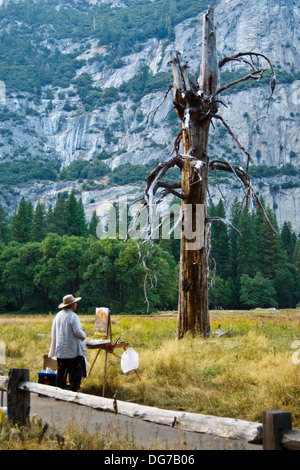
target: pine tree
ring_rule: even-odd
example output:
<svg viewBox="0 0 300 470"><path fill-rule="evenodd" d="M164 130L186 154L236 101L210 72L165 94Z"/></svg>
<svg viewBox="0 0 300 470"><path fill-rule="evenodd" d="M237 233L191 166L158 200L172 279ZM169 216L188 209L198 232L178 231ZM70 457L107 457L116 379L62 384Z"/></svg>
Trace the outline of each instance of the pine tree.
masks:
<svg viewBox="0 0 300 470"><path fill-rule="evenodd" d="M295 246L293 258L293 263L294 263L297 276L297 280L298 284L300 286L300 240L298 238L295 245ZM300 300L300 287L299 288L297 302L299 302Z"/></svg>
<svg viewBox="0 0 300 470"><path fill-rule="evenodd" d="M299 278L296 269L294 265L290 263L287 263L281 266L274 279L273 284L277 292L277 296L278 304L280 308L292 308L296 307L297 303L300 299L300 287Z"/></svg>
<svg viewBox="0 0 300 470"><path fill-rule="evenodd" d="M42 241L45 237L47 232L46 227L46 214L44 205L40 203L38 203L36 207L33 215L32 230L32 241L37 242L38 242Z"/></svg>
<svg viewBox="0 0 300 470"><path fill-rule="evenodd" d="M216 274L224 280L228 278L230 270L230 258L229 239L229 235L226 227L224 223L220 222L213 222L211 228L211 246L212 244L211 254L216 264ZM212 212L212 216L216 216L220 217L225 220L226 214L223 202L221 199Z"/></svg>
<svg viewBox="0 0 300 470"><path fill-rule="evenodd" d="M245 206L241 211L237 226L242 236L237 238L237 273L240 277L242 274L246 274L251 277L255 276L258 270L257 238L254 223L254 219L247 206Z"/></svg>
<svg viewBox="0 0 300 470"><path fill-rule="evenodd" d="M224 299L223 303L225 308L236 309L239 307L239 284L231 277L229 277L226 281L225 285L226 291L226 299Z"/></svg>
<svg viewBox="0 0 300 470"><path fill-rule="evenodd" d="M50 207L46 215L46 233L56 233L56 226L54 216L54 212L52 208L53 207Z"/></svg>
<svg viewBox="0 0 300 470"><path fill-rule="evenodd" d="M33 210L32 203L29 201L25 201L25 197L22 197L18 208L15 212L12 218L12 239L20 243L26 243L31 241L32 228Z"/></svg>
<svg viewBox="0 0 300 470"><path fill-rule="evenodd" d="M69 197L67 204L67 217L69 226L68 227L68 234L78 236L87 236L87 228L84 210L81 198L77 203L77 201L73 190Z"/></svg>
<svg viewBox="0 0 300 470"><path fill-rule="evenodd" d="M296 243L297 238L293 232L292 227L290 222L284 222L281 232L281 239L282 247L285 252L287 256L288 261L292 261Z"/></svg>
<svg viewBox="0 0 300 470"><path fill-rule="evenodd" d="M0 204L0 242L2 242L7 243L9 238L9 232L8 225L7 214L3 207Z"/></svg>
<svg viewBox="0 0 300 470"><path fill-rule="evenodd" d="M233 229L229 231L230 251L230 274L233 280L237 278L237 251L238 253L237 245L237 241L239 234ZM237 228L241 211L241 206L237 198L235 198L231 206L230 213L230 220L232 225Z"/></svg>
<svg viewBox="0 0 300 470"><path fill-rule="evenodd" d="M100 219L97 215L96 211L94 211L92 215L92 217L89 224L88 231L89 234L95 237L97 237L97 226L100 220Z"/></svg>
<svg viewBox="0 0 300 470"><path fill-rule="evenodd" d="M53 233L56 233L61 236L65 235L69 233L69 226L68 211L66 198L64 193L59 193L58 196L53 212Z"/></svg>
<svg viewBox="0 0 300 470"><path fill-rule="evenodd" d="M81 197L78 202L78 227L77 225L78 232L78 236L81 236L86 237L88 234L88 230L85 213L83 203Z"/></svg>
<svg viewBox="0 0 300 470"><path fill-rule="evenodd" d="M263 218L260 210L257 210L254 220L255 222L255 228L257 236L257 246L258 252L259 268L264 277L271 279L275 277L281 262L283 261L281 253L280 238L279 234L274 234L269 227ZM275 229L279 232L277 222L274 214L269 206L265 208L266 214ZM262 200L262 204L264 204Z"/></svg>

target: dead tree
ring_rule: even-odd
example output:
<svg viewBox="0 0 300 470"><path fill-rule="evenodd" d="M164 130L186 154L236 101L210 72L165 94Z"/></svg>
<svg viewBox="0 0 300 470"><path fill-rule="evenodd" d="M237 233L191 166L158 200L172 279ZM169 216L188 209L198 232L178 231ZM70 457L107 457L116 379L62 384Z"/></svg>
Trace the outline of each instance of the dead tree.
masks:
<svg viewBox="0 0 300 470"><path fill-rule="evenodd" d="M266 70L271 70L271 93L268 99L268 107L277 81L271 62L265 55L253 52L240 53L230 57L226 57L218 63L216 35L213 9L209 8L203 19L203 45L200 77L190 77L188 63L182 62L180 53L176 53L172 61L173 83L169 90L173 89L173 101L175 110L182 124L182 128L176 139L170 159L161 163L149 174L144 194L145 205L149 211L148 240L154 232L152 213L154 206L168 194L173 194L181 199L181 212L179 216L182 224L178 312L178 339L182 338L186 332L207 336L210 332L210 326L208 302L209 230L211 222L223 222L230 225L227 220L207 216L208 178L209 172L220 170L230 172L241 182L244 189L246 203L251 196L260 208L267 222L271 225L252 187L248 172L250 156L218 111L224 104L220 98L222 92L243 81L260 79ZM214 119L222 123L246 157L246 170L239 166L234 166L222 159L210 160L207 152L209 131ZM219 69L229 62L240 63L250 68L250 72L238 80L221 87L219 83ZM167 171L176 165L181 171L181 182L169 184L161 180ZM264 69L258 64L263 60L268 66ZM178 151L182 142L183 152Z"/></svg>

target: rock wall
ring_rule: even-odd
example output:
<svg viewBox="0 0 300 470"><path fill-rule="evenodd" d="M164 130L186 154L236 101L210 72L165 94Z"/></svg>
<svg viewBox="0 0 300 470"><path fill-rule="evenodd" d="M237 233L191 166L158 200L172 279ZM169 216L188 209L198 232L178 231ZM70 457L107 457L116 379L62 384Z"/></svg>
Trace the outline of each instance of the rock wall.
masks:
<svg viewBox="0 0 300 470"><path fill-rule="evenodd" d="M170 118L172 107L172 97L170 93L153 118L153 112L163 100L165 91L151 93L143 97L139 103L134 103L129 96L100 109L85 112L77 94L69 98L71 106L76 105L76 111L67 112L60 94L74 88L72 84L71 89L53 89L52 109L44 92L40 104L34 104L29 96L6 93L5 106L12 112L22 114L24 109L30 108L34 112L23 114L23 122L3 121L0 127L12 134L8 137L5 132L0 135L0 163L20 158L17 150L22 148L26 158L59 161L63 167L78 159L92 159L104 149L112 156L106 162L112 169L125 163L145 164L154 159L166 160L172 150L175 135L180 128L180 122ZM233 90L222 98L227 107L222 107L221 114L242 143L251 155L251 164L280 167L289 164L300 170L299 121L300 81L293 78L288 84L286 80L279 81L268 113L266 99L270 94L269 86L251 87L242 91ZM222 0L217 3L215 11L219 57L247 51L258 51L267 55L277 69L295 77L295 71L299 71L299 4L292 0L259 0L248 3L244 0ZM143 65L147 65L153 74L171 71L169 62L176 49L181 52L184 60L188 60L191 74L199 75L202 41L202 12L195 18L191 18L176 26L174 41L153 38L142 44L139 52L123 58L124 65L118 69L101 70L97 61L85 65L77 74L89 73L95 86L105 89L112 87L118 88L138 74ZM13 197L8 190L1 190L0 201L10 213L15 209L23 195L34 202L43 201L49 206L54 203L59 191L75 188L80 192L89 218L95 208L101 215L109 201L117 200L119 195L128 193L132 199L140 195L141 188L133 186L110 188L89 192L83 191L80 182L33 182L17 188ZM295 231L300 234L299 205L299 177L280 176L268 179L254 181L260 193L275 211L280 227L286 219L291 221ZM225 157L244 164L244 156L229 135L225 133L218 122L210 134L209 149L211 156ZM243 198L243 191L231 183L212 187L212 196L215 201L221 196L220 187L228 200L235 196ZM78 58L91 58L106 47L91 39L87 48ZM72 42L65 39L60 44L61 50L68 51L74 49ZM108 141L105 133L108 128L113 137ZM123 3L116 1L112 7L123 7ZM122 109L122 125L120 125L120 105ZM293 183L292 187L287 187L288 180Z"/></svg>

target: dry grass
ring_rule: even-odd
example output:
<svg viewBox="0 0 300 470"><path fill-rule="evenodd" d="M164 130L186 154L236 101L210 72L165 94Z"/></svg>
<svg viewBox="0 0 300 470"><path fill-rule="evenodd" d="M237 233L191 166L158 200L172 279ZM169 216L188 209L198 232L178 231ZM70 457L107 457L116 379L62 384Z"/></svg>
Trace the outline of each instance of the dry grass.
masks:
<svg viewBox="0 0 300 470"><path fill-rule="evenodd" d="M247 312L211 312L212 335L208 338L194 338L188 335L181 342L176 339L176 317L155 316L151 317L129 316L112 316L113 341L121 335L121 340L126 341L138 352L140 361L139 380L135 373L123 374L120 367L120 359L109 355L106 395L110 397L116 395L117 399L170 409L179 409L199 413L230 417L259 422L265 409L278 409L292 412L294 428L300 428L300 365L292 362L292 343L300 338L299 312L290 310L280 311L260 311ZM30 368L30 380L35 381L42 366L42 357L49 349L52 316L16 317L0 316L0 339L6 343L7 364L1 368L6 376L8 368L19 367ZM84 393L102 395L103 363L104 355L100 356L91 375L84 383ZM69 442L74 442L74 449L81 446L107 448L108 442L103 442L103 437L88 436L83 445L81 430L76 430L77 440L73 437ZM88 336L92 337L94 332L94 316L81 316L81 322ZM219 323L226 334L222 336L216 335ZM92 361L96 351L90 350L88 354L88 362ZM121 444L134 447L134 442ZM116 353L121 356L120 348ZM58 445L54 438L54 445Z"/></svg>
<svg viewBox="0 0 300 470"><path fill-rule="evenodd" d="M102 431L91 433L84 427L74 423L70 424L64 429L63 434L59 434L55 428L49 428L42 436L42 430L37 426L33 424L27 428L17 429L11 428L6 420L0 428L0 450L139 450L131 436L125 437L120 436L117 429L114 425L104 433Z"/></svg>

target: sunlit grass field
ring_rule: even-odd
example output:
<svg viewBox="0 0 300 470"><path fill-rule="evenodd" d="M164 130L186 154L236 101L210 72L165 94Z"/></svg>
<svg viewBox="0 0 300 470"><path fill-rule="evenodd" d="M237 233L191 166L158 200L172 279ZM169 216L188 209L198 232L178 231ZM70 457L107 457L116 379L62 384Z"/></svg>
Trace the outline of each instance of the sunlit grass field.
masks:
<svg viewBox="0 0 300 470"><path fill-rule="evenodd" d="M120 335L122 341L126 341L139 355L139 378L133 371L125 375L121 370L119 357L109 354L105 396L152 406L261 422L262 412L265 408L292 411L293 426L300 428L300 366L297 359L297 349L292 348L293 343L300 339L300 310L255 310L251 311L214 311L210 312L212 334L207 338L187 336L179 342L176 337L177 316L156 315L150 316L112 316L112 338L114 343ZM9 368L29 368L31 381L38 381L38 373L43 367L43 355L49 351L51 328L54 315L40 316L10 316L0 315L0 340L6 345L6 364L0 365L3 374L8 375ZM101 353L90 376L83 382L83 392L102 396L104 353ZM90 339L94 337L94 315L81 315L78 311L84 331ZM92 363L96 350L88 350L87 362ZM123 349L116 349L115 353L121 356ZM219 336L219 324L224 334Z"/></svg>

